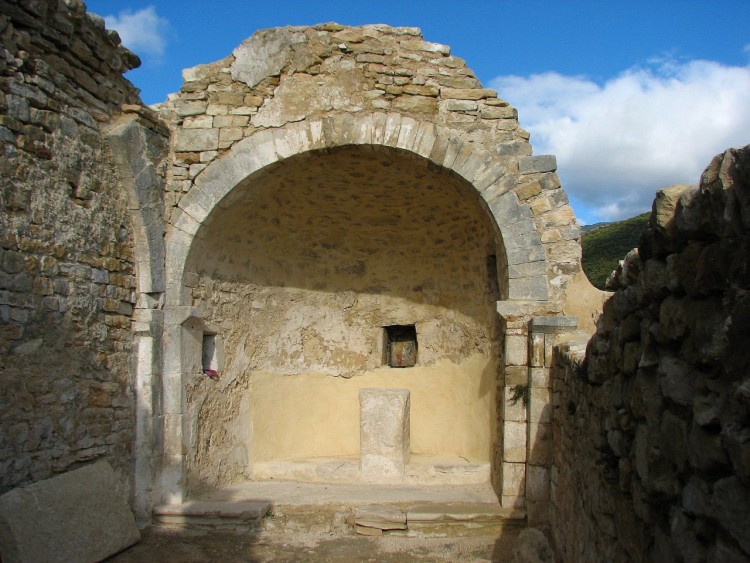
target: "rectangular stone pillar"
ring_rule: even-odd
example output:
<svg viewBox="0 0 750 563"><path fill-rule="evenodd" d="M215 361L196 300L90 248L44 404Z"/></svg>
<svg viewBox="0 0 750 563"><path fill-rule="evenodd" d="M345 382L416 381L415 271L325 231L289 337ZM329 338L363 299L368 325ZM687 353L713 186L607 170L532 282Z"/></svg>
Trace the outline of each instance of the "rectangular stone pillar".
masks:
<svg viewBox="0 0 750 563"><path fill-rule="evenodd" d="M397 482L403 479L410 452L410 391L406 389L364 388L359 392L360 404L360 471L363 481L384 483Z"/></svg>
<svg viewBox="0 0 750 563"><path fill-rule="evenodd" d="M527 520L530 525L541 525L549 522L550 471L552 438L551 422L552 402L552 388L550 374L552 363L552 347L559 334L575 330L578 318L566 316L549 317L545 316L536 316L531 319L529 334L529 379L530 397L528 435L528 453L526 483L526 496Z"/></svg>

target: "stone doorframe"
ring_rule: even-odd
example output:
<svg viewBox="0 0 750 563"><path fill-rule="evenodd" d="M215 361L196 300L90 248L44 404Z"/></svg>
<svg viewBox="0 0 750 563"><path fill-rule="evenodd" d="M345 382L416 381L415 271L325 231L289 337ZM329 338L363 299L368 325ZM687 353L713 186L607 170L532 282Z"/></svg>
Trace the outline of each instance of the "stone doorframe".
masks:
<svg viewBox="0 0 750 563"><path fill-rule="evenodd" d="M162 459L155 482L157 502L179 503L185 500L185 459L190 443L183 375L194 363L196 332L202 325L202 312L192 307L185 266L192 245L202 226L214 209L230 206L237 195L233 190L249 176L267 167L277 165L290 157L312 151L351 145L373 145L403 150L459 175L475 188L502 237L507 261L507 300L541 307L549 299L548 264L545 250L530 207L520 202L514 189L524 184L523 175L555 171L554 157L497 156L476 144L457 140L449 128L403 116L397 113L362 112L355 114L342 113L320 119L288 123L279 128L260 130L238 142L228 152L205 168L196 178L193 186L174 209L167 227L165 261L166 292L164 311L164 347L162 381ZM495 471L503 471L499 463Z"/></svg>

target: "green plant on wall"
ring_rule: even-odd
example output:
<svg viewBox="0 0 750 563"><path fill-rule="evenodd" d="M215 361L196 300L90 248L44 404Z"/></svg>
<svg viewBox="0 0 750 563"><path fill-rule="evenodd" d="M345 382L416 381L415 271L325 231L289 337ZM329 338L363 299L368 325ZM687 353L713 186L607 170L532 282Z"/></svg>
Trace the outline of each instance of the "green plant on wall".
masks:
<svg viewBox="0 0 750 563"><path fill-rule="evenodd" d="M517 405L519 400L520 400L525 408L528 408L529 403L530 399L530 386L527 384L519 384L511 387L511 395L509 399L512 405Z"/></svg>

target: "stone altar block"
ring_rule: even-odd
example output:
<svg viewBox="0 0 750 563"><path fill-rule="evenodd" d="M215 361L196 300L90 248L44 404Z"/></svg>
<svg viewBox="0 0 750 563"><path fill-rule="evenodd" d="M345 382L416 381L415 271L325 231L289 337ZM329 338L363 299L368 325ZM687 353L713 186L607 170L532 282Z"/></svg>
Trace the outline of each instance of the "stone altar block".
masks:
<svg viewBox="0 0 750 563"><path fill-rule="evenodd" d="M374 388L362 388L359 393L360 403L360 474L363 481L387 483L402 480L410 453L410 391L406 389Z"/></svg>

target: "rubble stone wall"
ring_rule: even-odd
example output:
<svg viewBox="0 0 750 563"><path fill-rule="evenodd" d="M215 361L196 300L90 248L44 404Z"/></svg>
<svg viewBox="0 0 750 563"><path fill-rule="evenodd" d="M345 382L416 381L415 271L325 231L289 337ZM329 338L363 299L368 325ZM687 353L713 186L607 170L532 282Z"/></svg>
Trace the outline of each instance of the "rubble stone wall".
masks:
<svg viewBox="0 0 750 563"><path fill-rule="evenodd" d="M441 166L463 172L488 201L498 199L495 214L515 227L537 231L536 245L530 231L521 231L527 247L509 248L510 277L521 282L523 294L507 296L512 299L547 299L561 304L565 287L580 267L579 228L557 175L554 156L533 156L528 133L519 126L517 111L491 89L485 89L463 59L450 55L450 46L424 41L418 28L377 25L347 27L332 23L307 27L285 27L258 31L225 59L183 71L184 86L162 106L160 115L173 126L174 158L168 177L167 206L175 211L170 220L175 225L180 211L192 212L189 206L207 201L191 191L207 191L207 169L235 150L247 150L246 139L261 131L273 132L279 146L279 160L290 155L281 153L306 133L303 127L295 129L290 124L305 122L323 138L322 148L330 147L335 138L337 145L368 143L366 127L381 129L393 137L371 143L407 147ZM503 195L522 208L519 213L505 215ZM544 287L526 287L538 283L541 267ZM190 193L189 204L179 202Z"/></svg>
<svg viewBox="0 0 750 563"><path fill-rule="evenodd" d="M617 292L607 301L585 355L582 344L558 348L553 371L553 465L551 477L551 529L560 558L566 561L748 561L750 551L750 307L750 147L728 150L715 158L703 174L698 187L678 186L657 193L648 229L644 232L639 249L630 253L611 281Z"/></svg>
<svg viewBox="0 0 750 563"><path fill-rule="evenodd" d="M119 45L118 34L105 30L102 18L86 13L83 1L1 0L0 5L0 243L0 492L68 470L77 464L104 456L130 478L134 432L133 342L131 324L135 301L134 233L130 218L128 194L118 177L103 132L106 124L126 106L135 111L145 111L133 86L121 74L139 64L137 57Z"/></svg>

